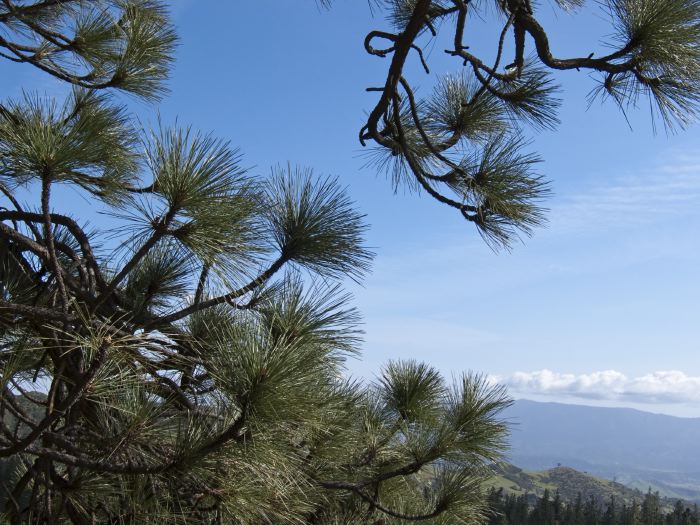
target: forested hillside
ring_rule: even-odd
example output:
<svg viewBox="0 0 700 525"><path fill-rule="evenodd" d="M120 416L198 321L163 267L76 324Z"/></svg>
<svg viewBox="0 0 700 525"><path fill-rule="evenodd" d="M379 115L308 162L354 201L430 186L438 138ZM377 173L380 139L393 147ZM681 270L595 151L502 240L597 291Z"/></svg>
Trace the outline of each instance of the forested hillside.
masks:
<svg viewBox="0 0 700 525"><path fill-rule="evenodd" d="M526 495L530 504L547 492L551 494L558 493L563 501L568 502L574 501L580 494L584 499L593 498L598 504L602 504L612 497L618 501L630 503L635 500L641 500L645 493L637 489L631 488L619 483L601 478L563 466L541 471L527 471L511 464L501 464L497 469L497 475L490 481L490 486L496 489L502 488L507 493L517 496ZM666 506L672 506L676 500L666 498L662 498L662 504Z"/></svg>

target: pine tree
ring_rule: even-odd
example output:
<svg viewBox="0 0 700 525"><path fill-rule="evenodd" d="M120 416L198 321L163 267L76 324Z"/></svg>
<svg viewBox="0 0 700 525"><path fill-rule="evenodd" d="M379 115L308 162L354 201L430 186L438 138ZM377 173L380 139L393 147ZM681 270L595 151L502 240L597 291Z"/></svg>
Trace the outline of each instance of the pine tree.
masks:
<svg viewBox="0 0 700 525"><path fill-rule="evenodd" d="M621 514L621 521L620 519L622 525L640 525L641 521L640 508L638 502L634 499L630 505L624 505Z"/></svg>
<svg viewBox="0 0 700 525"><path fill-rule="evenodd" d="M0 457L16 461L6 492L6 509L10 523L247 523L386 524L420 520L429 524L483 522L488 518L480 487L489 465L502 451L506 428L497 415L508 402L503 390L470 373L448 385L435 369L414 361L389 362L372 385L358 384L343 378L343 360L358 350L358 317L338 283L347 278L361 280L372 258L363 241L364 220L337 182L296 167L278 168L266 179L245 170L237 150L215 136L176 126L142 132L114 92L156 102L164 93L177 39L163 2L156 0L4 0L0 5L0 57L37 68L75 88L65 101L30 94L0 104L0 358L2 366ZM465 46L465 22L483 2L460 0L389 0L385 4L397 32L370 32L365 49L375 56L393 55L385 86L360 135L363 142L373 141L397 184L408 182L457 210L495 247L505 246L545 220L540 200L548 194L547 182L533 170L538 158L526 149L521 123L551 128L557 103L549 70L588 70L601 75L600 92L624 106L647 94L666 125L687 124L695 117L700 94L700 4L694 0L606 0L620 46L606 57L555 58L530 0L495 0L502 16L496 63L488 66ZM422 53L416 39L452 17L455 39L450 54L469 67L465 75L443 79L430 100L419 101L402 71L408 53ZM78 218L55 208L57 185L76 188L89 204ZM107 210L120 224L109 234L88 228L90 211ZM515 44L511 63L504 68L503 41L510 35ZM527 521L527 499L518 498L514 514ZM536 60L525 60L528 38L535 43ZM577 7L582 1L557 0L562 7ZM580 500L574 511L575 524L583 518Z"/></svg>
<svg viewBox="0 0 700 525"><path fill-rule="evenodd" d="M615 496L611 495L602 518L602 525L619 525L619 519L616 500Z"/></svg>
<svg viewBox="0 0 700 525"><path fill-rule="evenodd" d="M550 494L549 489L545 489L543 495L537 500L529 519L530 523L536 523L544 525L553 525L555 516L554 507L550 498Z"/></svg>
<svg viewBox="0 0 700 525"><path fill-rule="evenodd" d="M585 525L599 525L600 523L599 514L600 516L600 509L598 504L593 495L592 495L586 500L583 511L584 521Z"/></svg>
<svg viewBox="0 0 700 525"><path fill-rule="evenodd" d="M558 489L556 490L552 505L553 509L554 521L555 524L561 524L563 519L563 503Z"/></svg>
<svg viewBox="0 0 700 525"><path fill-rule="evenodd" d="M660 505L660 500L658 492L652 492L650 488L641 504L641 525L659 525L663 523L663 520Z"/></svg>
<svg viewBox="0 0 700 525"><path fill-rule="evenodd" d="M511 496L508 515L508 522L512 525L527 525L528 523L529 512L528 499L526 494L522 494L518 496Z"/></svg>
<svg viewBox="0 0 700 525"><path fill-rule="evenodd" d="M0 406L0 457L14 460L13 476L3 481L6 517L10 523L376 524L421 520L427 523L481 523L486 517L480 485L503 446L505 426L496 415L508 402L503 390L470 373L448 385L434 368L412 361L389 362L375 383L364 385L344 379L343 360L357 351L359 318L338 283L344 278L361 279L372 258L363 241L366 224L336 180L316 177L308 170L282 166L263 179L244 169L237 149L211 135L176 126L141 132L114 94L117 90L152 102L163 94L176 38L163 3L156 0L44 0L33 2L7 0L0 4L0 57L33 66L75 87L65 102L30 94L0 105L0 356L2 375ZM58 184L78 190L88 203L77 217L57 209L54 197ZM91 210L108 211L119 225L110 233L88 228Z"/></svg>
<svg viewBox="0 0 700 525"><path fill-rule="evenodd" d="M571 519L570 523L573 525L585 525L586 521L585 522L584 506L582 494L579 492L573 505L570 505L571 511Z"/></svg>
<svg viewBox="0 0 700 525"><path fill-rule="evenodd" d="M527 149L526 129L552 129L558 124L557 111L560 102L553 72L572 71L595 78L590 99L608 99L625 111L643 99L649 100L654 121L659 119L667 129L681 128L697 119L700 99L700 5L697 0L604 0L588 3L603 10L601 16L610 20L611 39L603 44L601 54L590 53L596 42L580 42L581 55L573 58L557 56L557 50L541 22L541 13L550 8L550 3L527 0L379 0L394 28L371 31L365 41L366 52L375 57L391 57L385 79L371 90L378 92L378 99L359 134L362 144L373 144L377 165L388 172L395 185L424 192L470 221L494 248L507 247L522 234L528 235L545 220L542 201L549 194L548 182L535 170L540 157ZM437 80L433 95L419 99L405 68L409 55L417 57L429 75L430 65L421 48L439 35L447 38L451 47L445 50L461 71ZM481 34L490 9L499 14L490 55L473 50L473 35ZM583 8L587 0L552 0L552 4L570 12Z"/></svg>
<svg viewBox="0 0 700 525"><path fill-rule="evenodd" d="M509 522L507 517L506 500L504 497L504 492L503 488L496 489L492 487L487 494L487 503L490 514L489 525L508 525Z"/></svg>
<svg viewBox="0 0 700 525"><path fill-rule="evenodd" d="M666 524L671 525L685 525L686 521L686 512L688 509L683 505L682 501L678 500L674 505L673 511L667 515L665 520Z"/></svg>

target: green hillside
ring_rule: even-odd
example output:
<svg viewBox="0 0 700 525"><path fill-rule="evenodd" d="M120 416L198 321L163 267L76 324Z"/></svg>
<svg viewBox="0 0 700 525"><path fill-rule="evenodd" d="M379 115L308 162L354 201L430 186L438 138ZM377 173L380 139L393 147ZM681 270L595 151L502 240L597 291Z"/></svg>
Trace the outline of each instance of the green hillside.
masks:
<svg viewBox="0 0 700 525"><path fill-rule="evenodd" d="M634 500L640 502L644 497L644 492L635 488L631 488L616 482L599 478L571 468L562 466L542 471L527 471L510 464L502 464L497 467L495 476L489 481L487 487L502 488L509 493L517 495L527 494L533 500L542 496L547 488L552 495L558 491L562 500L570 502L575 500L580 492L584 500L592 497L601 504L609 500L612 495L619 502L630 503ZM663 505L671 508L675 502L677 498L662 498Z"/></svg>

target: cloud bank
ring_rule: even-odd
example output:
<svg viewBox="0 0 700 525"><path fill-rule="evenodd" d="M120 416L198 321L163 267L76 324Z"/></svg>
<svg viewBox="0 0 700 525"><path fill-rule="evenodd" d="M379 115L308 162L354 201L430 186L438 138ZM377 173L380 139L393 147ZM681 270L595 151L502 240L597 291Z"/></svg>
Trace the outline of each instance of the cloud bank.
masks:
<svg viewBox="0 0 700 525"><path fill-rule="evenodd" d="M526 372L516 372L510 375L493 377L494 381L506 385L512 393L560 396L589 399L646 403L679 403L700 402L700 377L689 376L680 371L657 371L638 377L629 377L622 373L614 370L599 371L588 374L575 374L561 373L545 370Z"/></svg>

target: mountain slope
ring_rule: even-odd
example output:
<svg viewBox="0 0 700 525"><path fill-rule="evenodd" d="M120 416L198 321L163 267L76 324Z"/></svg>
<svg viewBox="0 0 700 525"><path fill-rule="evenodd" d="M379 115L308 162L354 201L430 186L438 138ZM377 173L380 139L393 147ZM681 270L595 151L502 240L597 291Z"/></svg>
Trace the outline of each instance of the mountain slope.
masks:
<svg viewBox="0 0 700 525"><path fill-rule="evenodd" d="M592 407L519 400L506 412L505 417L513 424L510 443L509 461L526 469L540 470L554 467L560 464L568 466L645 490L650 487L669 497L700 500L700 455L697 451L700 440L700 419L690 419L647 413L632 409Z"/></svg>
<svg viewBox="0 0 700 525"><path fill-rule="evenodd" d="M536 497L542 497L545 490L549 490L551 497L557 491L564 502L573 502L580 493L585 501L592 497L601 504L606 503L613 495L618 502L629 503L633 500L640 501L645 497L643 492L615 482L593 476L568 467L558 467L542 471L526 471L509 464L503 464L497 469L496 476L490 481L489 485L517 495L526 494Z"/></svg>

